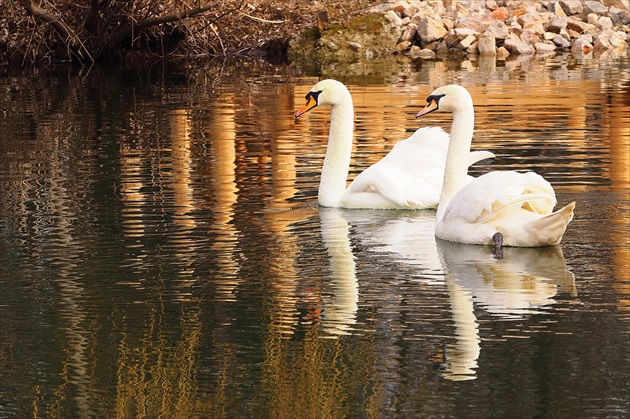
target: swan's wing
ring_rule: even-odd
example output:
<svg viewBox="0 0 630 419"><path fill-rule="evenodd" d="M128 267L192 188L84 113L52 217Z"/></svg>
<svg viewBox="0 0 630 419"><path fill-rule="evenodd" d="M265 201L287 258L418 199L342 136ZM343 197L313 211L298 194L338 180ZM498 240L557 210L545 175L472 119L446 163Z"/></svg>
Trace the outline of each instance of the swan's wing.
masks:
<svg viewBox="0 0 630 419"><path fill-rule="evenodd" d="M368 168L356 177L347 189L348 193L372 192L379 193L388 199L401 206L412 208L429 208L437 206L441 190L449 136L440 127L431 127L418 129L412 136L395 144L392 150L378 162Z"/></svg>
<svg viewBox="0 0 630 419"><path fill-rule="evenodd" d="M415 175L397 165L393 165L381 161L362 172L349 186L347 193L352 194L363 192L377 193L400 206L414 209L433 208L437 206L441 190L442 174L434 171L427 171L421 176Z"/></svg>
<svg viewBox="0 0 630 419"><path fill-rule="evenodd" d="M488 173L479 177L460 190L448 206L444 216L462 218L470 223L481 223L500 216L511 208L517 208L540 214L550 214L557 202L552 185L541 176L533 172L521 173L510 171Z"/></svg>
<svg viewBox="0 0 630 419"><path fill-rule="evenodd" d="M379 193L391 201L401 206L418 209L436 207L441 193L445 163L449 144L449 135L439 127L424 127L415 131L410 137L395 144L391 151L382 159L357 176L347 189L348 194L367 192ZM469 163L473 164L478 161L495 156L488 151L476 151L471 153Z"/></svg>
<svg viewBox="0 0 630 419"><path fill-rule="evenodd" d="M491 152L481 150L483 151L474 151L470 152L468 166L471 166L476 163L482 160L495 157L495 154Z"/></svg>
<svg viewBox="0 0 630 419"><path fill-rule="evenodd" d="M439 171L442 177L448 152L450 137L441 127L424 127L417 130L410 137L395 144L392 150L380 161L386 161L390 164L405 170L405 173L420 174L429 171ZM468 164L470 166L482 160L495 157L494 153L482 150L470 152ZM440 186L442 182L440 179Z"/></svg>

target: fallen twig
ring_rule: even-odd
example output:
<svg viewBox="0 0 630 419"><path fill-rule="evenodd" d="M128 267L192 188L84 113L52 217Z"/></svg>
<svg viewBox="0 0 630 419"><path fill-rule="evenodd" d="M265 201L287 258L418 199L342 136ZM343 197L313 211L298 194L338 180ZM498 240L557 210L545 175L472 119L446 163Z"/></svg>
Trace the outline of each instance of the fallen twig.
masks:
<svg viewBox="0 0 630 419"><path fill-rule="evenodd" d="M255 21L272 24L280 24L290 22L287 20L268 20L252 16L239 10L238 11L239 13Z"/></svg>

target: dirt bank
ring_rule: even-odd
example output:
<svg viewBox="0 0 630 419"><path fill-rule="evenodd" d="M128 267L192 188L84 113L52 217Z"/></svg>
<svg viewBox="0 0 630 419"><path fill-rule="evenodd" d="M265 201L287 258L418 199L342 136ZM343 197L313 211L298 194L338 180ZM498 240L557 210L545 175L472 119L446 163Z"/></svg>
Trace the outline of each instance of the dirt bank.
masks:
<svg viewBox="0 0 630 419"><path fill-rule="evenodd" d="M487 54L503 59L510 55L545 54L566 50L584 55L627 50L630 28L629 0L555 0L545 1L465 0L391 1L357 0L286 1L276 0L211 0L201 3L196 0L164 1L151 0L123 2L104 0L81 4L67 0L52 0L40 3L30 0L0 2L0 67L11 68L71 62L80 65L90 65L95 62L132 62L140 60L159 60L210 59L237 56L265 56L270 59L289 59L295 61L331 62L398 54L427 59L472 54Z"/></svg>

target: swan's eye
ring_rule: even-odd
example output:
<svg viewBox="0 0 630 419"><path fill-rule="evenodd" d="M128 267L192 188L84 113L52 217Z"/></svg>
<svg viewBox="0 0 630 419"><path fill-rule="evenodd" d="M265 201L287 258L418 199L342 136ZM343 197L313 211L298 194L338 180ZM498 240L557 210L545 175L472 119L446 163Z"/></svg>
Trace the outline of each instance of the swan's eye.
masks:
<svg viewBox="0 0 630 419"><path fill-rule="evenodd" d="M312 98L317 104L318 100L318 96L322 93L321 89L320 91L310 91L306 94L305 98L308 102L309 98Z"/></svg>
<svg viewBox="0 0 630 419"><path fill-rule="evenodd" d="M438 95L431 95L426 98L427 103L431 103L433 100L437 104L441 98L445 96L445 94L442 94Z"/></svg>

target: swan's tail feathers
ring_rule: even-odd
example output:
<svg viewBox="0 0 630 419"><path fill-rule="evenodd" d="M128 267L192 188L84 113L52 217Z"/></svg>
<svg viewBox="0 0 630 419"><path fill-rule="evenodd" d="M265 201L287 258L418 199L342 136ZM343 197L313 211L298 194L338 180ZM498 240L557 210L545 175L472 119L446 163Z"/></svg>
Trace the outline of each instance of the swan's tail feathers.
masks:
<svg viewBox="0 0 630 419"><path fill-rule="evenodd" d="M495 154L491 152L481 150L483 151L474 151L470 152L469 157L468 166L471 166L476 163L480 161L485 159L494 158Z"/></svg>
<svg viewBox="0 0 630 419"><path fill-rule="evenodd" d="M551 195L544 193L530 193L518 197L508 202L504 203L496 200L492 205L490 211L486 210L482 211L475 221L477 223L484 223L498 216L501 212L517 206L525 208L529 211L540 213L550 213L556 203L555 199L555 195Z"/></svg>
<svg viewBox="0 0 630 419"><path fill-rule="evenodd" d="M537 236L541 246L550 245L555 245L559 244L568 225L573 218L574 214L575 202L572 202L559 210L551 214L531 222L528 226L528 230Z"/></svg>

